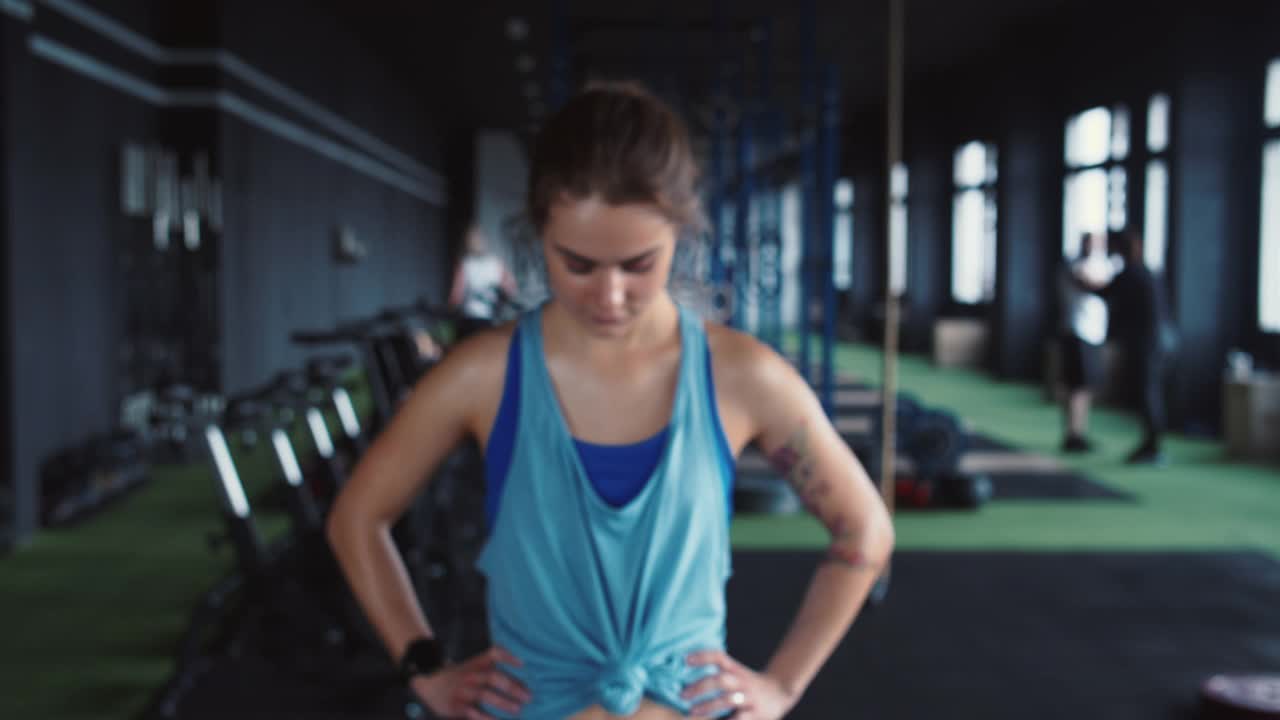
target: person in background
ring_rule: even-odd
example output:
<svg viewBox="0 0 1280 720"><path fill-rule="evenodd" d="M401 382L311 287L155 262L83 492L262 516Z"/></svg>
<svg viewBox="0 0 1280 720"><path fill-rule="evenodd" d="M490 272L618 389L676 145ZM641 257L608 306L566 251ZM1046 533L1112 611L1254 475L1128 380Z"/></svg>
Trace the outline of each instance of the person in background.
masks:
<svg viewBox="0 0 1280 720"><path fill-rule="evenodd" d="M461 311L464 316L478 320L490 320L494 318L496 309L504 297L513 298L518 290L514 277L500 257L490 251L485 234L478 224L473 222L466 233L465 252L456 267L449 297L450 306Z"/></svg>
<svg viewBox="0 0 1280 720"><path fill-rule="evenodd" d="M1140 464L1164 464L1159 440L1165 424L1163 393L1164 371L1174 350L1173 334L1164 293L1159 278L1145 265L1141 238L1136 232L1128 231L1119 236L1118 249L1123 255L1125 266L1103 292L1111 310L1111 334L1123 347L1128 387L1137 394L1137 404L1144 426L1144 435L1140 444L1128 458L1128 462Z"/></svg>
<svg viewBox="0 0 1280 720"><path fill-rule="evenodd" d="M1081 250L1078 257L1063 264L1059 277L1060 308L1062 312L1060 342L1062 366L1062 380L1065 387L1064 410L1066 430L1062 448L1064 452L1089 452L1094 447L1086 435L1093 391L1102 383L1104 373L1102 347L1108 335L1108 305L1099 293L1111 282L1117 267L1107 256L1105 238L1099 233L1089 232L1082 235Z"/></svg>

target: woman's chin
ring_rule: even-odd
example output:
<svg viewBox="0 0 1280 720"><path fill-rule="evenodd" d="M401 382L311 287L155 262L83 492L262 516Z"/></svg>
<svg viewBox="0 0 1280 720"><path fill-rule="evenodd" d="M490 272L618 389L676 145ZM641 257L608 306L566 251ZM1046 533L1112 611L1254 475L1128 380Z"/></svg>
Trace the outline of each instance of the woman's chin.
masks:
<svg viewBox="0 0 1280 720"><path fill-rule="evenodd" d="M630 319L603 319L596 317L588 317L586 323L592 334L603 337L616 337L625 335L631 325Z"/></svg>

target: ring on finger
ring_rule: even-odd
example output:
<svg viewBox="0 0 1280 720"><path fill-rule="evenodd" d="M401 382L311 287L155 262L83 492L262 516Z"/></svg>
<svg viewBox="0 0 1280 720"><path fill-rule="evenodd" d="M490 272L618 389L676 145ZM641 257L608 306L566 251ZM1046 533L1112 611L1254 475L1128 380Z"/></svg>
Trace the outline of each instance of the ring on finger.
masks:
<svg viewBox="0 0 1280 720"><path fill-rule="evenodd" d="M745 704L746 696L744 692L740 691L736 691L729 695L729 700L732 705L737 706L741 706Z"/></svg>

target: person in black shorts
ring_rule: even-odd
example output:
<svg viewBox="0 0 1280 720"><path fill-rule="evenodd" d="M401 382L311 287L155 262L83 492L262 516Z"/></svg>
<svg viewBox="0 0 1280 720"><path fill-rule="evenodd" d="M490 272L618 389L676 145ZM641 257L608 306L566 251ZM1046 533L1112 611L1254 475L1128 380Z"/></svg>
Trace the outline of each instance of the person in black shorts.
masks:
<svg viewBox="0 0 1280 720"><path fill-rule="evenodd" d="M1059 341L1062 365L1062 381L1065 388L1064 411L1066 430L1063 445L1064 452L1086 452L1092 450L1092 444L1087 437L1088 418L1093 392L1102 382L1104 373L1102 347L1107 338L1108 306L1099 292L1109 284L1114 274L1114 264L1107 258L1104 237L1098 233L1086 233L1082 238L1080 255L1076 258L1064 263L1060 272L1059 285L1062 319Z"/></svg>

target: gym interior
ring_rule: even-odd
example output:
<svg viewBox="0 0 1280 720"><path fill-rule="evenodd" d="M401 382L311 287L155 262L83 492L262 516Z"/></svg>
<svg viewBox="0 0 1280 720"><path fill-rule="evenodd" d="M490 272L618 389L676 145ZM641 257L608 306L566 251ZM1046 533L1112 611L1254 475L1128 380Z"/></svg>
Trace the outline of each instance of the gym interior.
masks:
<svg viewBox="0 0 1280 720"><path fill-rule="evenodd" d="M688 125L700 166L707 231L682 242L676 282L690 306L771 346L801 372L891 508L896 538L893 559L849 631L788 718L1280 718L1280 4L1253 0L1176 5L1145 0L819 0L610 4L567 0L422 3L405 0L0 0L0 317L8 338L0 358L0 718L424 718L326 560L325 505L412 386L474 326L449 301L468 228L481 230L514 273L519 291L495 300L494 318L509 319L547 296L536 261L520 253L531 147L543 122L590 80L633 80L666 100ZM763 666L789 623L830 538L756 449L745 451L735 471L727 648L746 665ZM485 647L480 458L461 445L398 525L396 539L428 616L454 655ZM1162 298L1163 365L1146 396L1118 323L1094 345L1099 379L1083 414L1072 405L1063 270L1109 237L1107 256L1143 268ZM1160 406L1159 448L1146 447L1152 396ZM1087 447L1071 447L1070 422L1083 422ZM1125 297L1107 295L1113 319L1125 314Z"/></svg>

